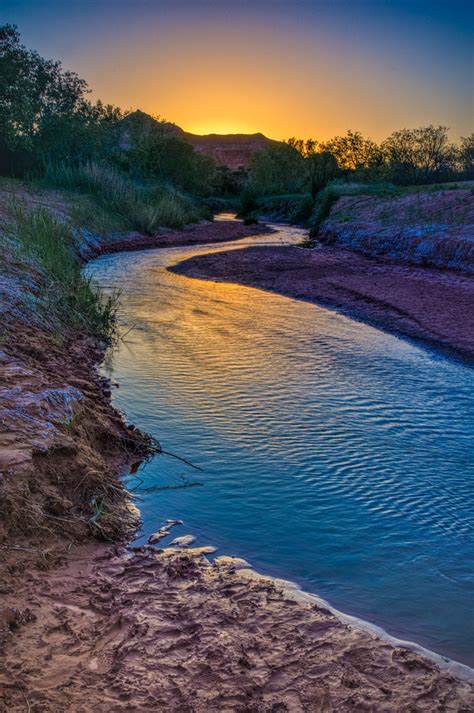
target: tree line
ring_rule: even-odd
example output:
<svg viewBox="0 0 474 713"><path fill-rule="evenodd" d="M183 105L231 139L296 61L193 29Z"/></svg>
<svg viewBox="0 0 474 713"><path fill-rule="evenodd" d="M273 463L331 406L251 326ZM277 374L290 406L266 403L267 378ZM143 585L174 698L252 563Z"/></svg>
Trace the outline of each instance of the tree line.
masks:
<svg viewBox="0 0 474 713"><path fill-rule="evenodd" d="M167 183L198 196L220 195L238 195L243 191L256 196L309 193L313 198L329 183L336 178L401 185L423 184L474 178L474 134L461 139L459 144L450 143L446 126L430 126L396 131L379 144L353 130L325 142L292 138L285 142L275 143L255 154L249 172L232 172L224 167L218 168L211 158L198 153L164 121L139 112L124 112L118 107L90 100L88 84L74 72L64 69L59 61L48 60L23 45L16 26L4 25L0 27L0 175L65 175L64 171L50 170L59 165L73 167L94 163L111 166L134 181ZM127 148L122 147L124 134L129 138Z"/></svg>
<svg viewBox="0 0 474 713"><path fill-rule="evenodd" d="M461 138L459 145L450 143L447 126L430 126L396 131L379 144L357 132L349 130L344 136L338 136L326 142L291 138L286 142L268 147L254 156L249 175L248 189L257 195L272 195L309 192L313 197L333 179L346 178L360 182L384 182L399 185L419 185L458 180L474 179L474 134Z"/></svg>
<svg viewBox="0 0 474 713"><path fill-rule="evenodd" d="M211 193L216 180L216 166L210 158L195 153L191 145L169 130L169 125L158 117L152 118L138 112L124 112L118 107L89 99L90 90L86 82L74 72L64 69L59 61L48 60L23 45L16 26L6 24L0 27L0 175L46 174L50 166L60 163L76 166L94 162L106 162L137 180L170 182L179 188L198 194ZM128 151L120 148L124 131L133 137ZM142 118L147 117L146 126Z"/></svg>

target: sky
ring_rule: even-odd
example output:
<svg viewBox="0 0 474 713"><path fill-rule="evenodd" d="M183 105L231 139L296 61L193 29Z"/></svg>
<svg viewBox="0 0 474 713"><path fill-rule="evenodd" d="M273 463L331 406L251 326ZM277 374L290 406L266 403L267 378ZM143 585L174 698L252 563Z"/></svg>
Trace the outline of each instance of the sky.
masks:
<svg viewBox="0 0 474 713"><path fill-rule="evenodd" d="M129 110L138 108L173 122L194 133L261 132L278 140L293 136L325 140L350 128L379 141L398 128L437 124L450 126L453 141L473 131L474 3L460 0L172 0L0 0L0 23L17 24L24 44L49 58L55 58L87 80L95 97Z"/></svg>

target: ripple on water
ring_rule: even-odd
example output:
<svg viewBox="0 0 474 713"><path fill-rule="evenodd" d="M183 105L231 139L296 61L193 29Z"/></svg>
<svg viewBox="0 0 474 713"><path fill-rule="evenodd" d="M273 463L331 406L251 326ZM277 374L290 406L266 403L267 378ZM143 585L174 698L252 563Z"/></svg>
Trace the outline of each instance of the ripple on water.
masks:
<svg viewBox="0 0 474 713"><path fill-rule="evenodd" d="M239 554L267 572L300 582L306 588L322 594L340 608L385 626L390 632L472 664L474 634L472 617L474 530L472 504L474 492L471 370L319 307L247 288L189 279L166 271L166 266L197 253L229 248L225 246L108 255L89 265L89 271L102 285L122 287L121 324L132 332L107 359L106 368L120 384L114 399L130 420L153 433L167 449L193 461L205 470L201 474L170 458L157 458L139 472L138 503L143 515L143 541L168 518L182 518L187 525L176 536L193 532L199 545L213 543L225 554ZM181 484L184 479L203 482L199 487L145 493L141 489Z"/></svg>

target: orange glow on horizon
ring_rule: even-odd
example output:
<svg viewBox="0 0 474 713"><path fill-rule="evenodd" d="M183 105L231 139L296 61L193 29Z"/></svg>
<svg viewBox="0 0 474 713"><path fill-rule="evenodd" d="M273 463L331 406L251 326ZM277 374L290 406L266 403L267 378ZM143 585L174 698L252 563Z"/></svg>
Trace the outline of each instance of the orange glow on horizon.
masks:
<svg viewBox="0 0 474 713"><path fill-rule="evenodd" d="M222 120L218 119L214 120L210 118L208 121L198 122L194 124L174 122L179 124L184 130L190 133L200 135L217 134L221 135L230 134L252 134L259 133L261 129L248 123L243 121L227 119Z"/></svg>
<svg viewBox="0 0 474 713"><path fill-rule="evenodd" d="M47 56L56 56L86 79L93 90L92 96L127 109L138 109L172 122L192 133L261 133L278 140L295 137L325 140L351 129L379 141L397 129L430 124L449 125L453 141L472 132L472 110L466 86L470 86L469 63L465 50L454 53L455 37L441 54L438 34L430 35L420 50L421 26L396 15L382 33L376 30L374 16L351 20L325 3L314 17L290 12L283 16L240 10L236 3L233 14L214 2L206 15L198 3L186 2L186 11L173 10L171 1L167 11L159 11L158 4L147 3L147 13L133 13L129 23L111 22L109 11L95 28L86 22L82 33L73 32L65 46L57 33L57 48L25 37L25 41ZM456 66L448 66L447 55Z"/></svg>

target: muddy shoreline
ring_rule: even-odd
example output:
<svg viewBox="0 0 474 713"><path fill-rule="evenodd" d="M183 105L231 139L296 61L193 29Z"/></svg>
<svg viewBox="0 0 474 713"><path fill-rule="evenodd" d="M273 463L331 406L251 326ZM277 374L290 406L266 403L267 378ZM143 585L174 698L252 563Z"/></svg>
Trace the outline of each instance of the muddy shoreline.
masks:
<svg viewBox="0 0 474 713"><path fill-rule="evenodd" d="M209 565L201 549L189 550L92 546L77 549L62 568L33 574L26 588L33 604L11 642L5 673L0 677L4 694L4 711L70 711L88 713L95 711L181 711L188 713L300 713L366 711L377 713L403 711L468 713L474 700L474 688L429 660L402 647L393 646L368 631L344 623L322 604L299 600L276 581L249 571L240 559L224 557ZM30 654L40 647L41 661Z"/></svg>
<svg viewBox="0 0 474 713"><path fill-rule="evenodd" d="M1 544L2 564L0 592L0 710L41 712L111 710L270 713L309 711L394 711L399 710L468 712L474 703L474 688L421 656L384 642L372 633L347 626L323 606L296 601L273 581L258 575L249 577L236 560L210 566L201 551L123 547L136 517L119 477L127 467L150 454L153 448L146 435L124 421L111 405L111 386L96 374L104 350L84 335L74 335L58 344L36 328L23 326L12 333L16 340L3 345L0 388L9 413L26 415L7 422L0 442L1 478L12 485L9 502L42 518L32 519L30 528L4 530ZM219 223L188 227L181 233L169 230L165 243L158 245L162 237L131 236L93 253L217 242L268 232L268 228ZM96 503L90 501L99 475L102 488L106 482L114 506L95 519ZM49 397L60 392L74 395L82 417L69 419L68 401ZM42 442L35 427L50 422ZM100 544L96 538L115 540L118 544Z"/></svg>
<svg viewBox="0 0 474 713"><path fill-rule="evenodd" d="M197 256L169 268L175 273L194 278L236 283L278 293L293 298L316 303L339 311L356 320L361 321L398 336L407 337L422 345L431 347L474 365L474 281L472 277L459 272L412 266L381 258L370 258L341 248L320 246L312 250L289 246L258 246Z"/></svg>

